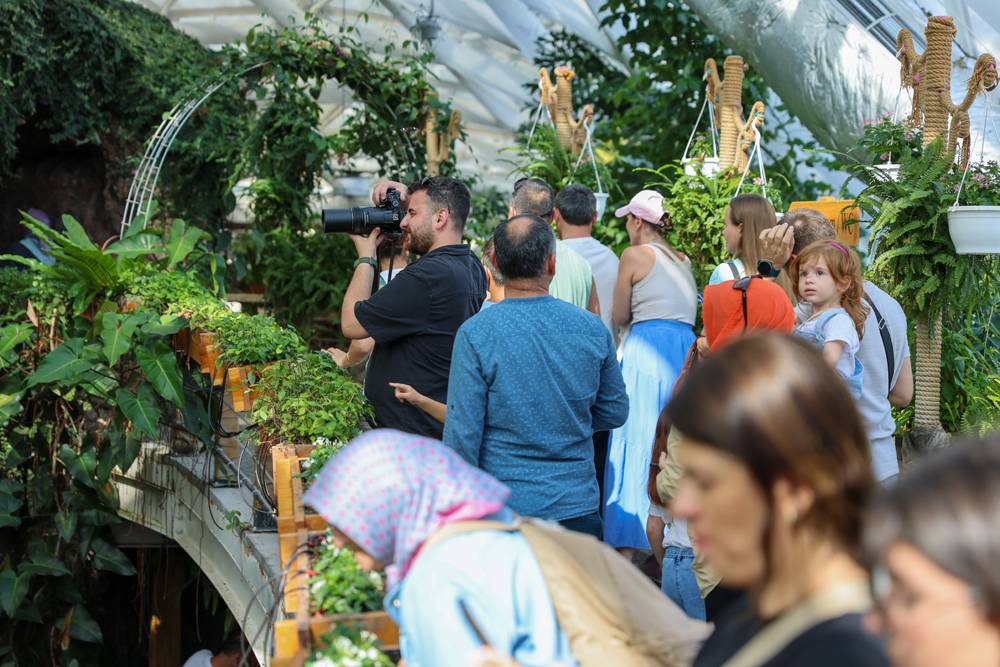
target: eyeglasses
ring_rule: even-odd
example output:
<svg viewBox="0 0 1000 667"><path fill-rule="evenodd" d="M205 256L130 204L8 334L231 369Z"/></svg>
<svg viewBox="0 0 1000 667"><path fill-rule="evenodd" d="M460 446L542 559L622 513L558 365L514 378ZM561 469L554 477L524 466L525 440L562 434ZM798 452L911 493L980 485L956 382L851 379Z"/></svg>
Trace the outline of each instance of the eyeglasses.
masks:
<svg viewBox="0 0 1000 667"><path fill-rule="evenodd" d="M876 565L871 568L869 581L875 610L884 618L888 616L891 610L898 612L910 613L925 603L932 603L936 613L940 613L942 607L954 604L961 606L971 603L980 613L987 609L981 590L974 586L968 586L967 594L942 600L930 598L915 591L893 578L885 567Z"/></svg>

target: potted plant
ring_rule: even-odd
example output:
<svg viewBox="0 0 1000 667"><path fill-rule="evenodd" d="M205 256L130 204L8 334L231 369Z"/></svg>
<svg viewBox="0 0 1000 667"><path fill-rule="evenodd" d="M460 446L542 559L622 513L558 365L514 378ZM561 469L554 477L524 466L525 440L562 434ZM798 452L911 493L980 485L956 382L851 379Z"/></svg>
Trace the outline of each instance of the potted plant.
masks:
<svg viewBox="0 0 1000 667"><path fill-rule="evenodd" d="M911 158L920 150L922 133L920 129L912 125L909 118L897 124L890 115L886 114L875 120L865 120L863 134L859 144L865 154L866 160L871 162L867 167L867 181L879 180L898 181L903 156Z"/></svg>
<svg viewBox="0 0 1000 667"><path fill-rule="evenodd" d="M337 626L333 631L323 635L305 663L305 667L338 667L349 665L360 667L393 667L394 663L381 649L381 644L375 634L368 631L349 627Z"/></svg>
<svg viewBox="0 0 1000 667"><path fill-rule="evenodd" d="M958 254L1000 254L1000 166L995 160L971 166L958 186L959 191L954 205L947 212L949 234Z"/></svg>

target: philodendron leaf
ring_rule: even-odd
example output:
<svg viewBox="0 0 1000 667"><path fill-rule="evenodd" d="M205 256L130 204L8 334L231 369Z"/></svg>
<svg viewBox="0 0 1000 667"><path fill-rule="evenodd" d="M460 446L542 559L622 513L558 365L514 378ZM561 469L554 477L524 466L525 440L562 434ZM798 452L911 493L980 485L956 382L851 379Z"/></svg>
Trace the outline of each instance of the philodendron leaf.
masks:
<svg viewBox="0 0 1000 667"><path fill-rule="evenodd" d="M119 389L116 396L119 407L125 415L133 424L137 430L147 435L152 439L157 437L160 411L153 388L148 383L144 382L139 385L136 395L124 389Z"/></svg>
<svg viewBox="0 0 1000 667"><path fill-rule="evenodd" d="M94 473L98 464L95 452L92 448L84 449L81 453L77 454L73 449L66 445L62 445L59 452L59 458L67 468L73 478L79 481L89 487L94 488Z"/></svg>
<svg viewBox="0 0 1000 667"><path fill-rule="evenodd" d="M172 222L169 239L167 243L167 269L169 270L184 260L206 234L204 231L194 227L188 228L184 222L178 219Z"/></svg>
<svg viewBox="0 0 1000 667"><path fill-rule="evenodd" d="M183 407L183 388L181 375L172 349L162 342L158 341L151 347L138 347L135 352L138 363L155 390L166 399L179 407Z"/></svg>
<svg viewBox="0 0 1000 667"><path fill-rule="evenodd" d="M114 365L122 355L126 353L131 347L131 337L142 319L135 316L109 312L103 315L101 336L103 343L103 352L109 364Z"/></svg>
<svg viewBox="0 0 1000 667"><path fill-rule="evenodd" d="M93 563L95 568L128 576L135 574L135 568L125 555L116 547L101 538L94 538L90 545L93 552Z"/></svg>
<svg viewBox="0 0 1000 667"><path fill-rule="evenodd" d="M86 345L83 338L70 338L43 358L35 372L28 378L27 383L29 387L39 384L57 382L71 382L79 380L80 376L91 369L99 360L96 354L98 350L96 344Z"/></svg>
<svg viewBox="0 0 1000 667"><path fill-rule="evenodd" d="M19 575L12 569L6 569L0 573L0 605L9 617L13 617L16 610L21 604L28 592L31 577L31 573L24 573Z"/></svg>
<svg viewBox="0 0 1000 667"><path fill-rule="evenodd" d="M55 624L56 629L61 630L65 627L67 620L70 625L69 636L78 640L91 643L103 643L103 636L100 627L83 605L77 604L72 607L64 619L59 619Z"/></svg>
<svg viewBox="0 0 1000 667"><path fill-rule="evenodd" d="M61 538L65 541L69 541L73 536L76 530L78 515L74 511L66 512L60 511L55 516L57 529Z"/></svg>
<svg viewBox="0 0 1000 667"><path fill-rule="evenodd" d="M44 576L61 576L71 574L63 562L51 556L43 554L36 554L32 556L30 561L22 564L20 568L22 572Z"/></svg>

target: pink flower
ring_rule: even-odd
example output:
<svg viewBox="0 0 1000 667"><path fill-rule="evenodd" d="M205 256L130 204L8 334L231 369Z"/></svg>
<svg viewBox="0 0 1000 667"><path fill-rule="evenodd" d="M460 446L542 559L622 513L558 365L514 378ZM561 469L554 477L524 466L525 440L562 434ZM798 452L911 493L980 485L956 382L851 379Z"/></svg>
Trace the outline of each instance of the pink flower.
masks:
<svg viewBox="0 0 1000 667"><path fill-rule="evenodd" d="M919 83L920 79L920 74L918 73L916 73L913 78L915 83Z"/></svg>
<svg viewBox="0 0 1000 667"><path fill-rule="evenodd" d="M889 152L883 152L878 158L882 161L887 161L889 160L891 156Z"/></svg>
<svg viewBox="0 0 1000 667"><path fill-rule="evenodd" d="M763 179L759 177L755 177L753 180L753 184L757 186L763 186L765 182L764 181Z"/></svg>

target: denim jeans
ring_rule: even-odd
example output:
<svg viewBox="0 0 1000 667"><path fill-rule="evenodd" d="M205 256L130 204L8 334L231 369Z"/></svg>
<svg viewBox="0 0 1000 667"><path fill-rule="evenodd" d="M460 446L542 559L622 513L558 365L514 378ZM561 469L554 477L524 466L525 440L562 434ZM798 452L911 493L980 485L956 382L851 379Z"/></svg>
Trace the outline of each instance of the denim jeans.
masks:
<svg viewBox="0 0 1000 667"><path fill-rule="evenodd" d="M695 558L692 548L676 547L666 547L663 563L661 585L661 590L691 618L704 621L706 617L704 601L701 596L699 587L692 568Z"/></svg>

